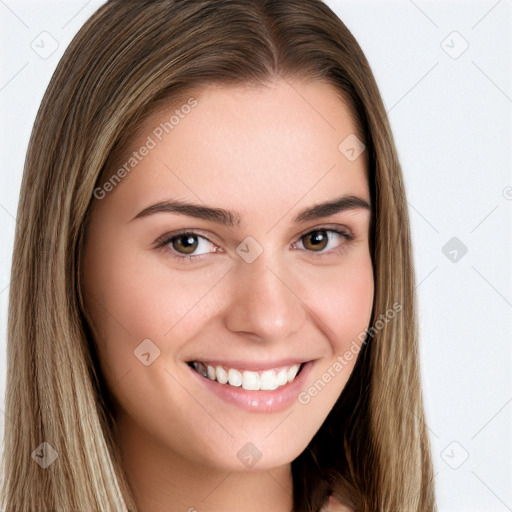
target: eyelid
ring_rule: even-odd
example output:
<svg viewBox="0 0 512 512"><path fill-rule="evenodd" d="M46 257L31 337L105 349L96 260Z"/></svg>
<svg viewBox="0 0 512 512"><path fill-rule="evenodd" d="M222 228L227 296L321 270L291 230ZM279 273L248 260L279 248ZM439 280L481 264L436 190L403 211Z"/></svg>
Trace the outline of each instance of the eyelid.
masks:
<svg viewBox="0 0 512 512"><path fill-rule="evenodd" d="M171 240L182 235L190 235L202 238L209 243L218 247L216 243L212 242L204 233L201 229L189 228L167 233L159 237L153 244L155 248L165 249L169 249L171 256L175 259L184 262L192 260L198 260L210 253L196 255L192 254L191 255L181 254L174 250L167 247ZM316 231L322 231L333 232L345 238L347 242L353 240L354 236L351 229L344 225L334 224L322 224L317 226L312 226L296 237L296 240L291 244L294 246L305 236ZM299 249L316 257L326 256L338 252L343 249L343 244L327 252L319 251L309 251L305 249ZM214 250L212 253L219 251Z"/></svg>
<svg viewBox="0 0 512 512"><path fill-rule="evenodd" d="M209 243L217 247L219 247L207 237L200 229L184 229L173 232L167 233L158 238L153 244L156 249L162 249L169 253L173 259L179 262L185 262L192 260L198 260L210 253L196 255L192 254L191 255L181 254L167 246L173 239L183 235L191 235L205 240ZM217 252L216 250L211 252Z"/></svg>
<svg viewBox="0 0 512 512"><path fill-rule="evenodd" d="M155 240L156 241L152 244L157 247L159 246L168 244L172 239L181 235L194 235L202 238L206 240L211 244L216 245L215 243L211 241L205 233L199 229L191 228L189 229L184 229L166 233Z"/></svg>
<svg viewBox="0 0 512 512"><path fill-rule="evenodd" d="M312 232L317 231L325 230L326 231L333 231L338 232L347 236L348 237L354 237L353 231L349 227L345 225L335 224L319 224L318 226L314 226L310 227L297 237L297 240L304 236Z"/></svg>
<svg viewBox="0 0 512 512"><path fill-rule="evenodd" d="M320 225L322 226L309 228L309 229L298 237L297 241L292 244L295 250L296 244L300 242L303 244L305 243L300 240L305 236L318 231L325 231L330 233L334 233L345 239L341 244L328 251L320 250L322 251L309 251L305 249L299 249L300 251L305 252L308 256L312 256L315 258L321 258L335 255L339 255L342 251L346 249L346 244L352 241L355 238L352 232L348 227L337 225L332 226L326 225Z"/></svg>

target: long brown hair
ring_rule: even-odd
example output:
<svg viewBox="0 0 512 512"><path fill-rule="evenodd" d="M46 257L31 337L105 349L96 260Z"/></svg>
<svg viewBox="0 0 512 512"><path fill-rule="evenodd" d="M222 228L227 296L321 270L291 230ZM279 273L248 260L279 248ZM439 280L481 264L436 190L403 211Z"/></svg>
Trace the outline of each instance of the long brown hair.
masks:
<svg viewBox="0 0 512 512"><path fill-rule="evenodd" d="M94 191L111 171L111 159L124 149L148 115L158 107L179 101L204 85L262 84L277 79L319 80L333 85L350 106L365 144L372 209L371 248L375 281L375 291L372 324L398 304L401 312L366 336L351 376L335 407L303 453L292 463L294 511L318 512L327 494L334 491L350 500L358 511L427 512L435 511L432 463L423 409L418 364L416 312L408 214L400 166L384 106L367 60L349 30L329 8L319 0L110 0L87 21L65 52L46 91L34 125L24 168L13 257L8 326L8 361L4 463L3 504L7 511L115 511L136 510L112 437L112 422L107 405L109 393L100 374L95 346L88 329L79 286L82 247ZM58 453L58 462L43 470L30 456L44 440Z"/></svg>

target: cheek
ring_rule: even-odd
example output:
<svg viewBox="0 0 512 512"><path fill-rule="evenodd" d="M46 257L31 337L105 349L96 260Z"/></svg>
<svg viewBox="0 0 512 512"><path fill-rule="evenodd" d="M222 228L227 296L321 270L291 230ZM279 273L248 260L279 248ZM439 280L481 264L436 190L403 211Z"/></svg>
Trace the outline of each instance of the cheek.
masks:
<svg viewBox="0 0 512 512"><path fill-rule="evenodd" d="M307 303L315 313L322 321L323 329L334 354L339 354L345 351L369 325L373 305L374 289L373 269L370 254L360 254L353 261L324 273L317 273L315 282L315 286L309 286Z"/></svg>
<svg viewBox="0 0 512 512"><path fill-rule="evenodd" d="M123 250L121 242L111 246L107 240L102 246L103 250L91 254L88 261L89 273L84 291L87 307L93 319L93 325L100 350L100 357L107 373L114 382L128 371L141 366L134 353L143 341L149 339L162 354L165 350L165 359L172 359L189 338L196 332L206 315L202 299L207 296L213 286L229 268L217 268L198 273L182 270L170 269L162 256L149 257L142 252Z"/></svg>
<svg viewBox="0 0 512 512"><path fill-rule="evenodd" d="M298 395L297 404L312 417L325 419L342 392L353 370L370 321L373 306L374 288L373 269L370 255L366 254L342 268L335 268L332 273L326 273L321 282L324 286L315 288L316 292L308 294L308 302L317 317L321 320L320 324L327 340L325 356L319 363L310 385Z"/></svg>

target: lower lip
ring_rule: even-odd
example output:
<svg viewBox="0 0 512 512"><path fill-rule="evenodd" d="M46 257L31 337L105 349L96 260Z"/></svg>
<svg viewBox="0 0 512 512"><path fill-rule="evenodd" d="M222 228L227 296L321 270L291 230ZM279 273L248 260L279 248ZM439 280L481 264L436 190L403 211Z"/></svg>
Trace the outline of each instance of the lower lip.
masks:
<svg viewBox="0 0 512 512"><path fill-rule="evenodd" d="M228 384L222 384L203 376L187 365L189 369L202 384L210 391L224 401L251 412L268 413L278 412L283 410L290 406L297 398L304 386L313 364L311 360L303 365L302 369L293 381L285 385L274 390L268 391L264 390L252 391L246 390L241 387L235 387Z"/></svg>

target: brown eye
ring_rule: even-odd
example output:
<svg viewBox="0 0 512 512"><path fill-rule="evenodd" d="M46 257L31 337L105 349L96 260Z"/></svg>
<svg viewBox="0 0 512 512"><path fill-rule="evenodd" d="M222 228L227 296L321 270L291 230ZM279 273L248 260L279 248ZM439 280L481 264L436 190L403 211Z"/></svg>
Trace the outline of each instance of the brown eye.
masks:
<svg viewBox="0 0 512 512"><path fill-rule="evenodd" d="M302 238L304 247L309 250L315 251L319 251L323 250L327 246L329 239L326 230L316 230L309 233Z"/></svg>
<svg viewBox="0 0 512 512"><path fill-rule="evenodd" d="M170 256L181 262L190 262L193 260L199 260L206 255L212 253L222 252L222 250L204 236L192 231L181 231L183 232L169 233L164 235L155 242L157 248L165 249Z"/></svg>
<svg viewBox="0 0 512 512"><path fill-rule="evenodd" d="M185 254L190 254L194 252L197 248L198 244L198 237L194 235L190 234L183 234L175 237L171 240L171 244L173 249L180 253Z"/></svg>

